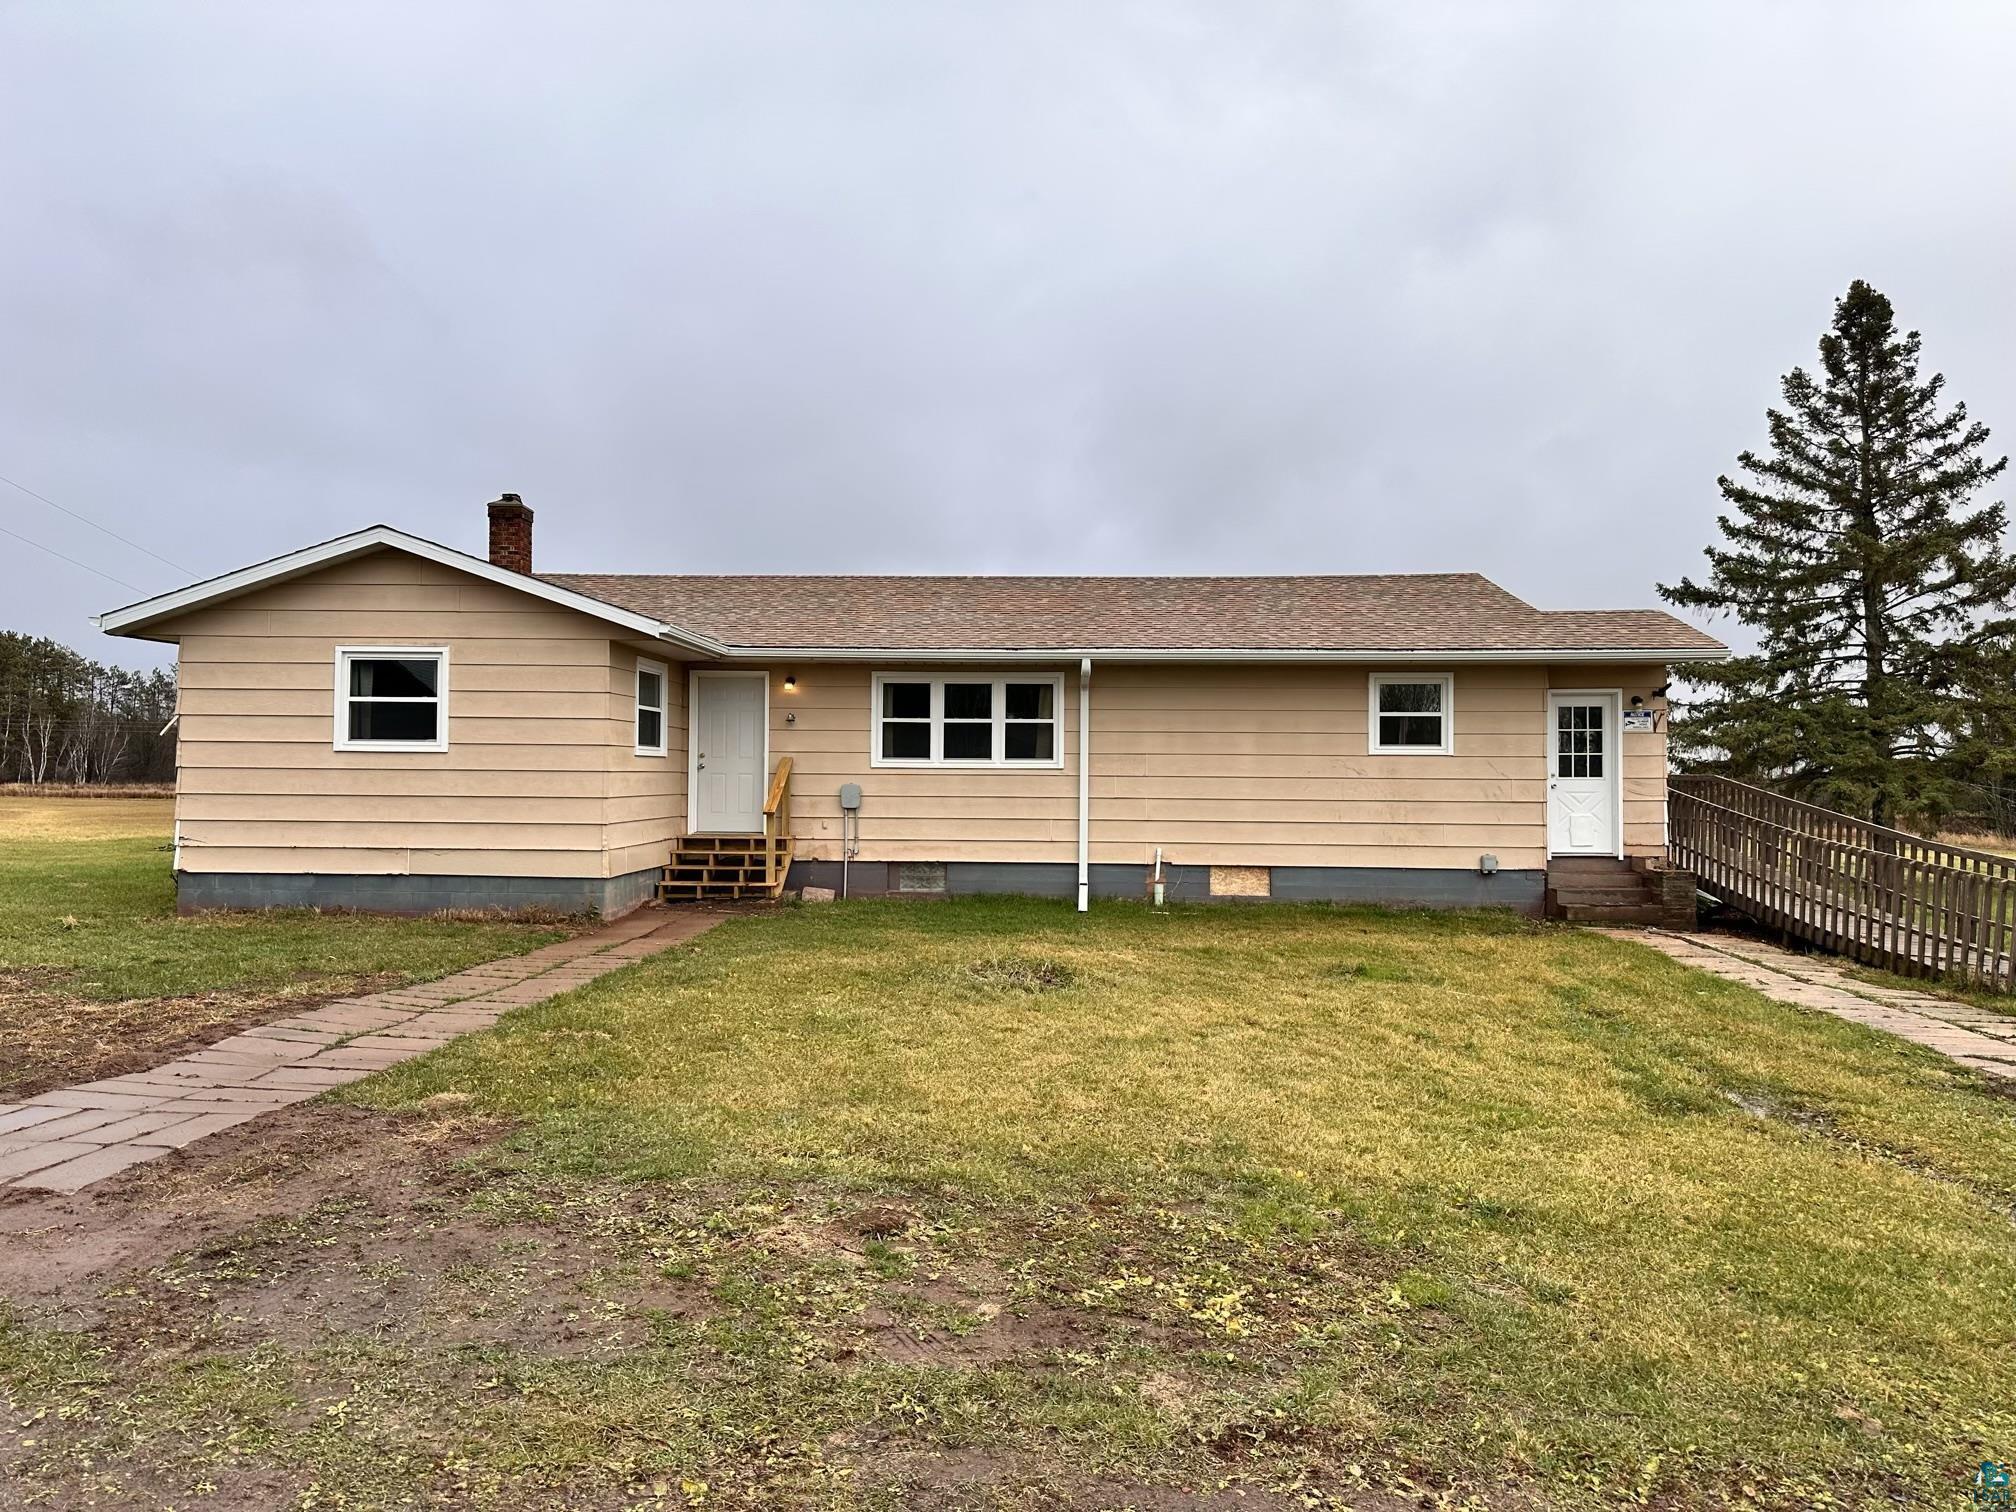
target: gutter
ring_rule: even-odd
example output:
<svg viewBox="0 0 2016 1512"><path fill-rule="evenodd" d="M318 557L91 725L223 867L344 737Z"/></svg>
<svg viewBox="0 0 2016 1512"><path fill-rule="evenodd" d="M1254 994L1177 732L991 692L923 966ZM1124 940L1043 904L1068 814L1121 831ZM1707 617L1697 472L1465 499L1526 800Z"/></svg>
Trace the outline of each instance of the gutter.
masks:
<svg viewBox="0 0 2016 1512"><path fill-rule="evenodd" d="M1726 648L1538 649L1506 650L1287 650L1268 648L1106 648L1068 647L1013 649L946 649L907 647L758 647L737 645L720 647L719 659L727 661L885 661L893 663L1004 663L1035 664L1094 659L1121 663L1196 662L1381 664L1598 663L1671 663L1721 661L1730 655Z"/></svg>
<svg viewBox="0 0 2016 1512"><path fill-rule="evenodd" d="M1077 912L1086 913L1089 905L1090 725L1092 660L1089 656L1081 659L1079 677L1077 835Z"/></svg>

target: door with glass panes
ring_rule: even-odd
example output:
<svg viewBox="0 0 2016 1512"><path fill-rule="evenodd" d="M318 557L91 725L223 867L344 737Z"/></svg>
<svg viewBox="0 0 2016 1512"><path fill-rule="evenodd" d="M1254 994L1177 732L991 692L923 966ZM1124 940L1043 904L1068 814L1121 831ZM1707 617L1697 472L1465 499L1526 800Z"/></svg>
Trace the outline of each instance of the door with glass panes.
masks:
<svg viewBox="0 0 2016 1512"><path fill-rule="evenodd" d="M1618 756L1618 696L1614 693L1553 692L1549 696L1549 747L1548 786L1549 854L1617 856L1621 852Z"/></svg>

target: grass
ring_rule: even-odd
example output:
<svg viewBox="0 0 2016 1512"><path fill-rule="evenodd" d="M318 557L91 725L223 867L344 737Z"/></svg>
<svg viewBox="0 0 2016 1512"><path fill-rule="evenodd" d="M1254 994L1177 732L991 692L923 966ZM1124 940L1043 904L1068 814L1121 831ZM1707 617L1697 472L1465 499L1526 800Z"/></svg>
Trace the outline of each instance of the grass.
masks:
<svg viewBox="0 0 2016 1512"><path fill-rule="evenodd" d="M1095 1412L1080 1439L1123 1432L1180 1441L1186 1421L1153 1407L1152 1378L1225 1409L1299 1468L1367 1464L1598 1502L1619 1494L1801 1505L1822 1492L1851 1501L1949 1492L1962 1465L2016 1441L2007 1385L2008 1297L2016 1286L2016 1110L1934 1056L1844 1023L1804 1015L1626 944L1502 919L1288 910L1067 913L1046 905L1003 902L928 908L860 903L726 925L702 946L548 1005L355 1090L370 1105L400 1109L446 1094L526 1122L510 1149L519 1170L555 1180L613 1178L740 1194L779 1214L844 1193L909 1201L956 1239L915 1248L922 1264L968 1246L1054 1307L1121 1310L1170 1339L1069 1374L1143 1419L1124 1431ZM1038 1372L995 1381L965 1371L939 1384L983 1399L988 1439L1024 1445L1060 1433ZM782 1436L811 1425L790 1388L771 1407ZM843 1390L848 1371L821 1361L803 1389Z"/></svg>
<svg viewBox="0 0 2016 1512"><path fill-rule="evenodd" d="M2016 1106L1929 1052L1830 1018L1801 1013L1627 943L1508 918L1305 908L1093 910L1001 898L941 904L853 902L750 917L342 1093L368 1147L322 1202L227 1231L109 1293L95 1329L0 1316L0 1388L35 1441L0 1451L35 1497L203 1503L191 1487L255 1506L1151 1506L1171 1487L1253 1493L1253 1505L1511 1507L1886 1507L1956 1503L1975 1464L2012 1453L2009 1296L2016 1293Z"/></svg>
<svg viewBox="0 0 2016 1512"><path fill-rule="evenodd" d="M109 1058L135 1055L294 1000L441 975L480 961L533 948L565 932L551 923L427 921L299 912L175 916L171 850L172 804L160 799L0 797L0 1094L29 1083L87 1079Z"/></svg>
<svg viewBox="0 0 2016 1512"><path fill-rule="evenodd" d="M1956 832L1942 832L1935 836L1936 843L1963 849L1968 849L2006 856L2016 856L2016 839L2003 835Z"/></svg>

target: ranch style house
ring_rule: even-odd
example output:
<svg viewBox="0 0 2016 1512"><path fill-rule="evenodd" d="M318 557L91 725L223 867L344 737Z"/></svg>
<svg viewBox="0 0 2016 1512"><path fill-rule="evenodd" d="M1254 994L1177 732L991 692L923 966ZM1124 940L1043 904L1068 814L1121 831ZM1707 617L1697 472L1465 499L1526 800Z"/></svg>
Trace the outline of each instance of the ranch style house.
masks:
<svg viewBox="0 0 2016 1512"><path fill-rule="evenodd" d="M617 915L649 900L767 895L807 888L861 895L1008 892L1067 897L1268 898L1542 910L1571 883L1624 918L1664 859L1668 669L1726 655L1720 642L1660 610L1541 611L1476 574L1219 577L676 575L535 572L530 508L509 494L489 506L488 556L476 557L381 524L98 616L103 631L177 644L180 695L175 870L182 909L301 906L394 911L540 906Z"/></svg>

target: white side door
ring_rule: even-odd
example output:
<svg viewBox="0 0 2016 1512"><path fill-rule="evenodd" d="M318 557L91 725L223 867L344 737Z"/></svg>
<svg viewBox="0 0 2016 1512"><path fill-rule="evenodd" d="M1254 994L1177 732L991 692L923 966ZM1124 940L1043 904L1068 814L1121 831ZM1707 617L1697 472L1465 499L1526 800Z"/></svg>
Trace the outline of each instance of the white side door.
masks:
<svg viewBox="0 0 2016 1512"><path fill-rule="evenodd" d="M767 767L768 673L696 671L693 675L691 733L691 831L695 833L753 833L762 831Z"/></svg>
<svg viewBox="0 0 2016 1512"><path fill-rule="evenodd" d="M1606 692L1579 693L1553 692L1549 694L1548 822L1550 855L1617 855L1621 853L1618 717L1618 695Z"/></svg>

